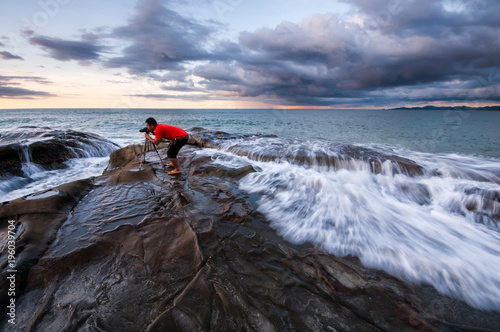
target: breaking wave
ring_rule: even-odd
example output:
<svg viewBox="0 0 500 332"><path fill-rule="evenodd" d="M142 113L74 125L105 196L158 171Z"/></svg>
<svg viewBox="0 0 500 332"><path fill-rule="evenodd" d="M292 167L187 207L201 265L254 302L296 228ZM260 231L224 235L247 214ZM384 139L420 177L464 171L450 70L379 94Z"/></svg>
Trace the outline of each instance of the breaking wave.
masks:
<svg viewBox="0 0 500 332"><path fill-rule="evenodd" d="M106 161L111 152L117 149L118 145L98 135L68 130L55 130L45 127L22 127L15 130L7 131L0 134L0 162L1 166L0 173L0 201L12 200L37 191L48 189L61 184L79 179L101 174L106 165Z"/></svg>
<svg viewBox="0 0 500 332"><path fill-rule="evenodd" d="M291 242L299 244L309 242L329 253L339 256L353 255L358 257L365 266L381 269L408 282L430 284L442 293L465 301L476 308L500 311L500 161L468 156L422 153L350 146L259 137L218 142L216 149L204 149L201 153L210 154L214 160L227 166L239 167L243 163L249 163L258 171L248 175L239 182L242 190L259 195L258 211L264 214L279 234Z"/></svg>

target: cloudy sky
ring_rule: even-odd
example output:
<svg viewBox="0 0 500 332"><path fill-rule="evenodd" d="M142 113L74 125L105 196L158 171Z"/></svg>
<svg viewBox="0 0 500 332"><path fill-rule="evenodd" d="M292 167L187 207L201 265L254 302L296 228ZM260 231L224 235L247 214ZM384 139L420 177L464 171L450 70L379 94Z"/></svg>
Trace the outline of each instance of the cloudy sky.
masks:
<svg viewBox="0 0 500 332"><path fill-rule="evenodd" d="M270 0L32 0L22 1L0 0L0 108L98 107L103 108L281 108L286 107L377 108L425 105L500 105L500 1L496 0Z"/></svg>

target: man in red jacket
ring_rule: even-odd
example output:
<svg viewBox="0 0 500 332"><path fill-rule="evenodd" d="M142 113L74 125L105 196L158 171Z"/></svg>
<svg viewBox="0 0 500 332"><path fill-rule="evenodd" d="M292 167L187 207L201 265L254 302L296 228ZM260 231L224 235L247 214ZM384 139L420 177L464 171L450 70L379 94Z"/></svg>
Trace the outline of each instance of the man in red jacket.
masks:
<svg viewBox="0 0 500 332"><path fill-rule="evenodd" d="M177 158L180 149L188 142L189 136L186 131L178 127L166 124L158 124L154 118L151 117L146 120L146 126L149 131L155 135L155 137L153 140L148 133L145 133L145 137L157 146L163 138L171 141L170 145L167 152L167 155L171 162L168 166L172 166L175 168L167 174L171 175L182 174Z"/></svg>

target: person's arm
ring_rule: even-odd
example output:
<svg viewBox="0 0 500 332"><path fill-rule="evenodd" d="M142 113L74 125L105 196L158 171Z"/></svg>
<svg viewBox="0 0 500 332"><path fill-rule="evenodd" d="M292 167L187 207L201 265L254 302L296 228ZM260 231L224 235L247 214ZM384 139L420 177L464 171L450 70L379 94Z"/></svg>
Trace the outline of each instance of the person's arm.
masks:
<svg viewBox="0 0 500 332"><path fill-rule="evenodd" d="M149 140L156 145L157 145L161 142L161 138L154 138L156 139L151 138L151 136L147 133L145 133L145 138Z"/></svg>

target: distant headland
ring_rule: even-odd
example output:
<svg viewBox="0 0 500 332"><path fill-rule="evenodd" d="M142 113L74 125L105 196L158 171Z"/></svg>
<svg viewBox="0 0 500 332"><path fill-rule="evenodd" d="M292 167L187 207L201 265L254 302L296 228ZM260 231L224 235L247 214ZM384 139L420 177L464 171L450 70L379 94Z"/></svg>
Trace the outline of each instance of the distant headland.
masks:
<svg viewBox="0 0 500 332"><path fill-rule="evenodd" d="M400 107L396 108L384 109L385 110L457 110L488 111L500 111L500 105L496 106L492 106L476 107L463 106L441 107L434 106L412 107Z"/></svg>

